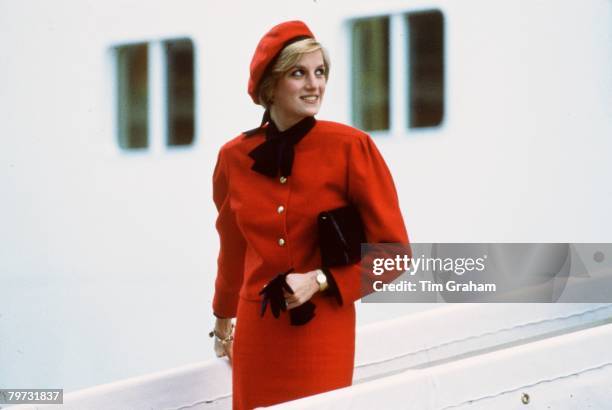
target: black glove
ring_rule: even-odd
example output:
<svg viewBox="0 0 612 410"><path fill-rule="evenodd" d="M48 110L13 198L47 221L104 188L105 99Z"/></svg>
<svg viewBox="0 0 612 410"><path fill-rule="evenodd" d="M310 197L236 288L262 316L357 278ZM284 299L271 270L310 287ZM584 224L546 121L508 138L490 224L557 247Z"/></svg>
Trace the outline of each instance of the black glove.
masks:
<svg viewBox="0 0 612 410"><path fill-rule="evenodd" d="M312 301L307 301L299 306L295 308L289 310L289 314L290 320L291 325L296 326L304 325L310 321L315 315L314 311L316 306Z"/></svg>
<svg viewBox="0 0 612 410"><path fill-rule="evenodd" d="M273 315L276 319L280 316L280 312L287 310L284 294L284 290L291 294L295 293L286 282L286 276L294 270L291 269L286 272L278 275L263 287L259 294L263 296L260 315L263 317L268 303ZM314 317L315 303L308 301L303 304L293 309L289 310L290 324L296 326L303 325L309 322Z"/></svg>
<svg viewBox="0 0 612 410"><path fill-rule="evenodd" d="M292 294L294 293L290 286L287 284L285 279L287 274L291 273L294 269L291 269L286 272L278 275L267 284L264 287L259 293L259 294L263 296L260 315L263 317L268 304L270 304L270 308L274 317L278 318L281 311L286 311L286 304L283 289Z"/></svg>

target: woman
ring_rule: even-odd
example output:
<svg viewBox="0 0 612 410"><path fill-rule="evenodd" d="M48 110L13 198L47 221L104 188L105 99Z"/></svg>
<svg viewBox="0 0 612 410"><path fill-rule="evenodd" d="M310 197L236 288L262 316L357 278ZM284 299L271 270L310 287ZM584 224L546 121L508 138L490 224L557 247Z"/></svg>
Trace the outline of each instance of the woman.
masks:
<svg viewBox="0 0 612 410"><path fill-rule="evenodd" d="M368 242L408 242L392 178L381 155L368 135L349 126L315 119L323 100L330 66L326 53L305 24L297 20L276 25L261 40L251 61L248 91L254 102L265 107L264 119L260 127L242 134L225 144L220 150L213 178L213 197L219 213L216 225L220 238L220 249L213 307L217 319L214 332L216 353L229 355L233 368L233 405L236 410L269 405L351 385L354 362L355 320L354 302L361 297L360 270L357 264L322 270L317 234L317 215L352 203L360 212ZM277 311L265 313L266 305L262 306L262 289L276 278L283 282L286 307L289 313L304 312L308 317L300 322L300 316ZM237 318L234 339L231 320Z"/></svg>

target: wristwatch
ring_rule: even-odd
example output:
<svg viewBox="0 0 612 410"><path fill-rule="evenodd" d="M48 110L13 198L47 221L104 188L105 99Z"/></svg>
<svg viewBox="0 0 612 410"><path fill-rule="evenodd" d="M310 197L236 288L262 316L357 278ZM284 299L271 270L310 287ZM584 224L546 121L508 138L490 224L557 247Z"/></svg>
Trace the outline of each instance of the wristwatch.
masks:
<svg viewBox="0 0 612 410"><path fill-rule="evenodd" d="M328 287L328 283L326 274L323 271L319 270L319 272L316 276L316 281L319 287L319 291L321 292L325 291Z"/></svg>

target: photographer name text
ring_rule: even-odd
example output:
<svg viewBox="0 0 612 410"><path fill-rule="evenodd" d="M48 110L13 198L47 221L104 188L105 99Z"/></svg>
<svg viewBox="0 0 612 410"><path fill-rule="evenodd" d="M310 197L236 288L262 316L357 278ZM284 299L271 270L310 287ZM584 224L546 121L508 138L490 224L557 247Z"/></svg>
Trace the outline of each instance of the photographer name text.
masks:
<svg viewBox="0 0 612 410"><path fill-rule="evenodd" d="M438 283L426 280L420 280L414 282L405 280L395 283L385 283L382 281L377 281L373 282L373 289L377 292L462 292L496 292L496 284L492 283L478 283L471 281L464 283L457 282L451 280L444 283Z"/></svg>

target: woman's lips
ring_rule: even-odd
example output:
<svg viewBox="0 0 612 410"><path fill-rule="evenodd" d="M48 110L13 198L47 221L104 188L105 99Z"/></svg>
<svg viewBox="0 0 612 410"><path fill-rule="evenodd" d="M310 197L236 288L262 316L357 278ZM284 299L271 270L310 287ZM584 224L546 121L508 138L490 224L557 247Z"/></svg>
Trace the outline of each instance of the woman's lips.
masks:
<svg viewBox="0 0 612 410"><path fill-rule="evenodd" d="M315 95L310 95L306 96L303 96L299 98L308 103L315 103L317 102L319 97Z"/></svg>

